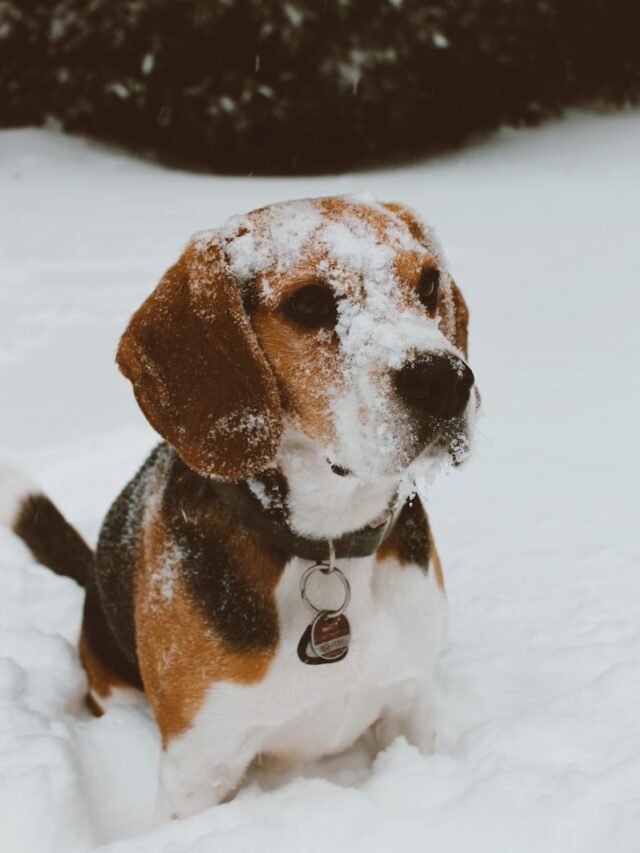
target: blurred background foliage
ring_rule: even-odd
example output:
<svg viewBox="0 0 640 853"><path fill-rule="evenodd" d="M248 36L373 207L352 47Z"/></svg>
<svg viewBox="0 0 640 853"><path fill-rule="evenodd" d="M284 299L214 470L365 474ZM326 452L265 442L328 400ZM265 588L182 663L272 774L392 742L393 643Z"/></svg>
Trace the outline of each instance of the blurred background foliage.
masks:
<svg viewBox="0 0 640 853"><path fill-rule="evenodd" d="M467 137L505 125L533 124L570 106L621 105L640 100L640 0L315 0L11 0L0 0L0 126L52 124L113 142L173 163L222 172L285 173L320 172L362 167L432 153L461 144Z"/></svg>

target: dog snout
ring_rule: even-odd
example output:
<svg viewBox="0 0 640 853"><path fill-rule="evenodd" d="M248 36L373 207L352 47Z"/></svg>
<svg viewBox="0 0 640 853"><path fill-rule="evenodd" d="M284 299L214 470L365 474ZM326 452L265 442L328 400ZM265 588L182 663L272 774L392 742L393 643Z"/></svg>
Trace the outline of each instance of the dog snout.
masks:
<svg viewBox="0 0 640 853"><path fill-rule="evenodd" d="M461 416L468 402L471 390L474 384L474 374L461 358L449 354L437 354L420 357L404 365L397 373L395 379L396 387L401 398L407 403L421 411L423 415L444 419L454 418Z"/></svg>

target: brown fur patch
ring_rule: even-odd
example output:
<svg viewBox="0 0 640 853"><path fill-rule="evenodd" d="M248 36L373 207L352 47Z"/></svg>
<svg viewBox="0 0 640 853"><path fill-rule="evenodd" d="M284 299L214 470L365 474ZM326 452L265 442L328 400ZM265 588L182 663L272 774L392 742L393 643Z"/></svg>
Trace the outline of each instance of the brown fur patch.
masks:
<svg viewBox="0 0 640 853"><path fill-rule="evenodd" d="M275 655L277 636L273 645L238 651L229 645L216 627L214 620L208 619L190 595L188 579L179 560L173 568L170 581L162 572L174 545L159 512L148 524L137 572L136 595L136 620L139 663L146 691L162 735L164 745L187 729L200 709L210 686L218 681L230 681L246 685L256 683L264 677ZM263 577L262 588L272 589L271 581ZM254 555L249 552L244 555L249 566Z"/></svg>
<svg viewBox="0 0 640 853"><path fill-rule="evenodd" d="M451 281L451 292L439 300L438 312L443 316L445 333L466 358L468 357L468 328L469 312L462 293L456 283ZM427 250L431 248L429 240L423 225L410 209L399 203L385 203L384 207L401 219L409 229L413 237L424 245Z"/></svg>
<svg viewBox="0 0 640 853"><path fill-rule="evenodd" d="M81 585L85 585L93 557L92 551L75 529L70 525L49 498L42 494L31 494L24 499L12 527L15 533L24 541L36 560L60 575L72 578Z"/></svg>
<svg viewBox="0 0 640 853"><path fill-rule="evenodd" d="M426 237L423 225L409 208L399 203L393 202L388 202L383 204L384 207L399 218L408 228L414 239L425 244L426 242Z"/></svg>
<svg viewBox="0 0 640 853"><path fill-rule="evenodd" d="M90 692L86 698L87 705L94 715L101 716L103 711L91 693L95 694L100 697L106 699L110 696L113 690L120 687L132 687L129 683L120 678L91 650L83 632L79 641L79 656L88 678Z"/></svg>
<svg viewBox="0 0 640 853"><path fill-rule="evenodd" d="M293 328L292 323L283 316L273 312L258 310L253 318L253 326L259 341L276 375L283 407L301 429L312 438L327 442L333 440L333 420L326 415L331 409L332 396L340 389L341 373L337 339L333 330Z"/></svg>
<svg viewBox="0 0 640 853"><path fill-rule="evenodd" d="M274 378L251 329L235 283L226 270L219 246L192 243L134 315L120 341L117 358L120 369L132 383L138 403L152 426L174 447L189 466L204 475L233 480L242 479L264 469L276 454L282 429L280 403Z"/></svg>
<svg viewBox="0 0 640 853"><path fill-rule="evenodd" d="M440 588L445 592L445 586L444 579L440 557L436 547L435 541L432 533L430 529L429 534L430 564L434 567L433 568L436 580Z"/></svg>
<svg viewBox="0 0 640 853"><path fill-rule="evenodd" d="M85 703L89 711L96 717L100 717L104 715L104 711L90 693L87 693L85 699Z"/></svg>
<svg viewBox="0 0 640 853"><path fill-rule="evenodd" d="M467 305L461 291L454 281L452 284L452 296L454 307L454 342L456 346L463 354L467 359L468 355L468 329L469 313Z"/></svg>

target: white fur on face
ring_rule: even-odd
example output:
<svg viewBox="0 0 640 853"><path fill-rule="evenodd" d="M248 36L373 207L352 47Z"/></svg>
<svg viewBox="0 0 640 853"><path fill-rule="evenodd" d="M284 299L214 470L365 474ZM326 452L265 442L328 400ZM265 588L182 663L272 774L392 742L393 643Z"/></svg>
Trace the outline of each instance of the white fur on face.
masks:
<svg viewBox="0 0 640 853"><path fill-rule="evenodd" d="M366 299L364 305L347 304L342 307L337 329L341 343L344 377L333 407L335 442L330 454L340 464L356 472L386 476L402 472L424 448L420 446L418 427L407 407L399 397L394 385L394 374L417 357L436 353L460 356L440 330L437 320L429 317L424 310L407 308L390 291L383 299L378 291L373 305Z"/></svg>
<svg viewBox="0 0 640 853"><path fill-rule="evenodd" d="M289 520L292 527L302 534L318 538L336 538L344 533L361 528L386 510L398 486L398 477L375 477L339 476L332 471L326 449L291 425L287 424L277 462L287 479L289 491L288 498Z"/></svg>
<svg viewBox="0 0 640 853"><path fill-rule="evenodd" d="M413 306L407 302L406 283L400 281L394 267L399 250L409 251L426 261L436 261L441 272L441 289L444 295L450 295L451 283L442 254L435 241L429 235L427 246L421 245L407 230L395 225L390 227L385 242L362 221L354 218L345 222L331 223L323 233L331 249L332 262L328 278L336 293L344 297L339 301L337 330L342 364L340 390L336 389L333 408L335 446L330 450L336 462L358 473L379 476L387 476L401 473L421 450L414 421L394 389L393 374L417 357L436 353L462 356L445 336L440 326L440 317L431 318L417 300ZM355 277L361 281L362 287L355 293L345 285Z"/></svg>

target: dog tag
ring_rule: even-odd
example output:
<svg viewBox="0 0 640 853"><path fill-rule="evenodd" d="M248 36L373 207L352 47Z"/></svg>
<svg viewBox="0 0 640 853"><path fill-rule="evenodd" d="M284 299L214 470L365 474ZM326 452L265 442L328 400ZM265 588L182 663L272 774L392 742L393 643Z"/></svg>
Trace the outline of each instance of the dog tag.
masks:
<svg viewBox="0 0 640 853"><path fill-rule="evenodd" d="M320 664L337 662L345 658L348 652L351 635L349 622L344 614L332 615L330 611L321 611L303 633L298 648L298 656L305 664Z"/></svg>

